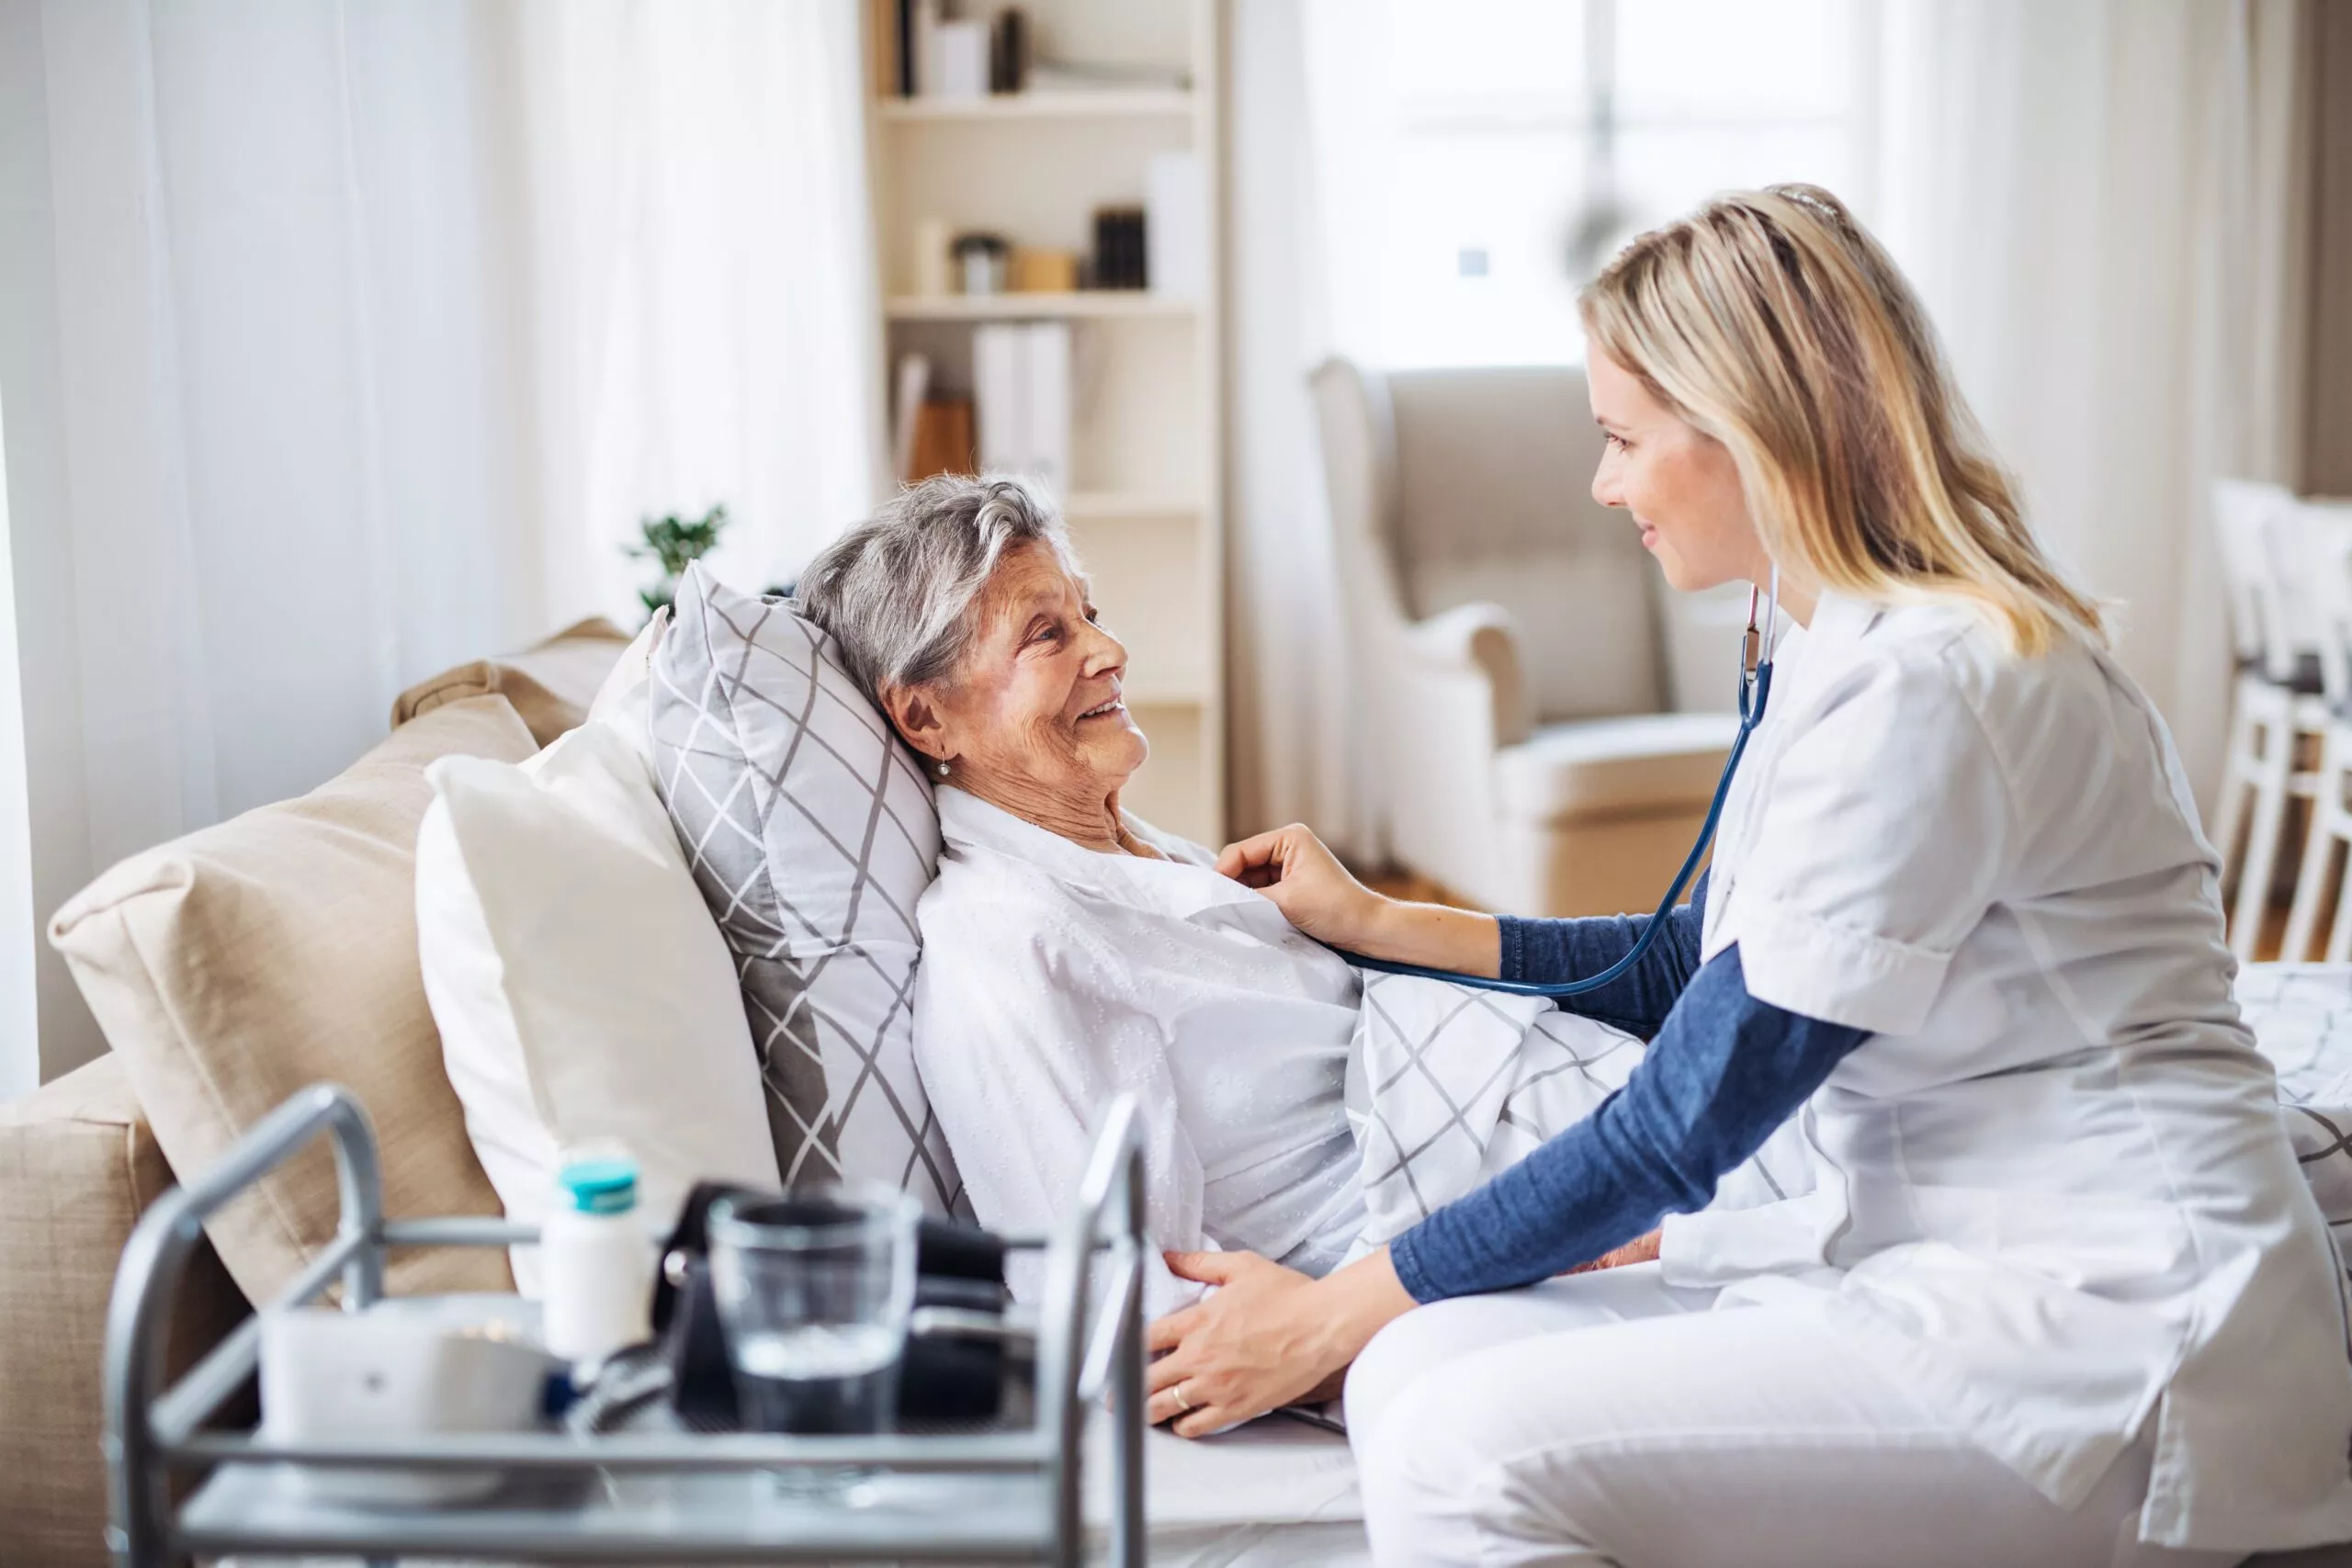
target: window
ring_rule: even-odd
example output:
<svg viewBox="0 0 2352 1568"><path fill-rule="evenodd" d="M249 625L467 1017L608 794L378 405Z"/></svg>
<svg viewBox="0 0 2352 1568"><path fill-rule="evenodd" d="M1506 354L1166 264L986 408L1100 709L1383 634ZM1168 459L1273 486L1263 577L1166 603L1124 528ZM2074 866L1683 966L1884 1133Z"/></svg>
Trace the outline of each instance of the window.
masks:
<svg viewBox="0 0 2352 1568"><path fill-rule="evenodd" d="M1577 286L1630 234L1686 209L1716 190L1794 179L1820 183L1864 207L1863 0L1375 0L1379 10L1357 17L1387 34L1358 114L1370 119L1361 150L1338 149L1338 156L1376 158L1385 177L1356 182L1377 200L1352 228L1368 254L1348 261L1359 274L1357 331L1378 361L1392 367L1580 362L1583 344L1573 303Z"/></svg>

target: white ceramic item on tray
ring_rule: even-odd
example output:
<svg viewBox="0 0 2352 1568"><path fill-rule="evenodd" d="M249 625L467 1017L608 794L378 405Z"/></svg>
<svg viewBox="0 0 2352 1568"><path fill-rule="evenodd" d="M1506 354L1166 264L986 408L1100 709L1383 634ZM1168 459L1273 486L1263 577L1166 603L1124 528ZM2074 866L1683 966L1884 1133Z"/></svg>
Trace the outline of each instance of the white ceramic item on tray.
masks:
<svg viewBox="0 0 2352 1568"><path fill-rule="evenodd" d="M483 1294L387 1299L357 1314L316 1305L271 1311L262 1316L260 1366L264 1437L275 1442L368 1439L526 1430L537 1427L549 1359L540 1347L536 1307L517 1297ZM501 1477L492 1471L403 1472L307 1466L297 1472L309 1494L319 1500L388 1505L446 1504L477 1498L495 1489Z"/></svg>

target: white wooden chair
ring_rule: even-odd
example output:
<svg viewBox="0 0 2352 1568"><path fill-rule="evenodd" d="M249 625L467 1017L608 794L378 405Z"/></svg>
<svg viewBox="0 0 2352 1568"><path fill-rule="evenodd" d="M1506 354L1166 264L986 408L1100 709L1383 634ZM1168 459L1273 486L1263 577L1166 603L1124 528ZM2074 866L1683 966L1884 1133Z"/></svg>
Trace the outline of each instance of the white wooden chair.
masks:
<svg viewBox="0 0 2352 1568"><path fill-rule="evenodd" d="M2324 961L2339 964L2352 958L2352 875L2336 872L2337 852L2352 840L2352 502L2296 502L2281 513L2291 536L2299 582L2313 616L2317 660L2329 718L2323 729L2318 766L2313 780L2310 821L2280 955L2292 962L2310 958L2314 937L2324 936ZM2324 933L2318 929L2323 908L2328 911Z"/></svg>
<svg viewBox="0 0 2352 1568"><path fill-rule="evenodd" d="M2253 481L2222 480L2214 486L2213 509L2238 666L2223 782L2217 805L2214 841L2222 858L2225 887L2235 881L2228 931L2233 952L2243 960L2253 957L2275 876L2289 797L2315 795L2319 773L2298 763L2319 751L2331 717L2312 635L2298 592L2290 597L2298 536L2297 502L2284 488Z"/></svg>

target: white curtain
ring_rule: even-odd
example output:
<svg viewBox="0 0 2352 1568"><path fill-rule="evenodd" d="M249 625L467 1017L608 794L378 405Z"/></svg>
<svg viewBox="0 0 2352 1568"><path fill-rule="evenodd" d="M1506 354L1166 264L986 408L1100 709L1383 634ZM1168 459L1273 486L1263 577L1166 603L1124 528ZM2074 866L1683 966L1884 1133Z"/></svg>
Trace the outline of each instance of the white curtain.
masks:
<svg viewBox="0 0 2352 1568"><path fill-rule="evenodd" d="M0 400L0 1101L29 1090L40 1083L38 951L41 923L35 901L32 865L33 837L28 795L23 703L12 565L8 549L5 398Z"/></svg>
<svg viewBox="0 0 2352 1568"><path fill-rule="evenodd" d="M631 610L651 570L616 548L646 513L725 502L735 522L710 561L718 575L749 591L789 581L818 547L870 509L886 474L860 69L860 11L854 0L680 0L631 4L538 0L522 10L533 319L537 329L544 587L549 604Z"/></svg>
<svg viewBox="0 0 2352 1568"><path fill-rule="evenodd" d="M650 569L619 554L641 513L728 503L739 521L718 566L747 587L778 579L867 502L879 463L855 0L573 5L556 0L211 0L200 7L110 0L0 0L0 365L33 906L40 917L120 855L321 782L381 736L393 694L439 667L525 641L591 611L628 615ZM51 1077L101 1048L60 964L41 953L40 1076ZM0 1055L20 1078L26 1043L0 1038Z"/></svg>
<svg viewBox="0 0 2352 1568"><path fill-rule="evenodd" d="M1227 490L1231 827L1237 837L1298 819L1312 825L1340 853L1376 865L1383 854L1354 694L1307 374L1330 354L1364 353L1378 313L1368 293L1373 273L1346 260L1379 209L1360 188L1357 176L1376 173L1378 159L1363 152L1335 162L1334 146L1351 144L1357 130L1385 123L1366 66L1384 59L1377 10L1357 17L1331 0L1251 0L1230 10L1230 134Z"/></svg>
<svg viewBox="0 0 2352 1568"><path fill-rule="evenodd" d="M2293 482L2299 469L2309 97L2298 55L2305 27L2301 0L1885 0L1876 225L1921 291L1950 347L1961 383L2003 458L2021 475L2030 518L2094 593L2120 606L2121 658L2168 717L2193 783L2203 792L2218 783L2231 671L2207 503L2212 479L2226 475Z"/></svg>

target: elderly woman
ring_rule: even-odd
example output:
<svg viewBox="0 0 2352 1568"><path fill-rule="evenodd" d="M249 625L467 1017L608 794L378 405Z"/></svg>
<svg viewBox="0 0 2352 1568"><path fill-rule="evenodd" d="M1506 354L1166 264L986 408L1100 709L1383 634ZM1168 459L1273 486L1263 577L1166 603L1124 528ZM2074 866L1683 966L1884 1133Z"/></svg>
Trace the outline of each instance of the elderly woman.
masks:
<svg viewBox="0 0 2352 1568"><path fill-rule="evenodd" d="M1062 1211L1079 1184L1092 1121L1114 1093L1133 1091L1144 1113L1149 1223L1161 1245L1186 1251L1247 1250L1319 1276L1342 1262L1364 1224L1357 1152L1343 1106L1344 1069L1361 988L1349 964L1298 932L1270 899L1217 872L1215 854L1124 813L1119 796L1150 748L1123 700L1127 651L1100 621L1061 524L1049 504L1018 479L941 477L910 488L834 544L803 575L799 601L934 776L944 846L940 873L917 908L925 952L913 1008L915 1057L981 1222L998 1229L1037 1229ZM1153 1313L1181 1304L1193 1292L1157 1265L1146 1291ZM1191 1276L1211 1278L1217 1259L1179 1260Z"/></svg>

